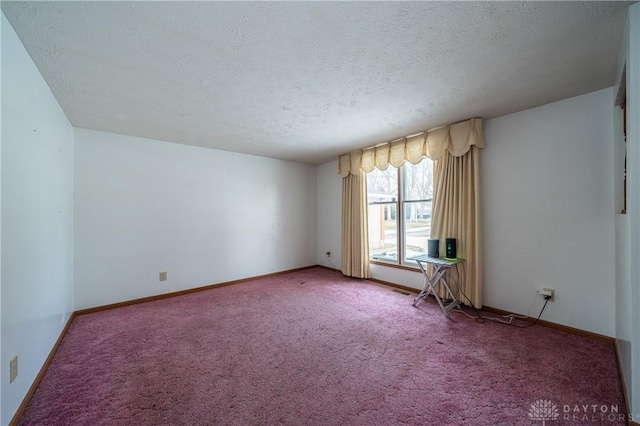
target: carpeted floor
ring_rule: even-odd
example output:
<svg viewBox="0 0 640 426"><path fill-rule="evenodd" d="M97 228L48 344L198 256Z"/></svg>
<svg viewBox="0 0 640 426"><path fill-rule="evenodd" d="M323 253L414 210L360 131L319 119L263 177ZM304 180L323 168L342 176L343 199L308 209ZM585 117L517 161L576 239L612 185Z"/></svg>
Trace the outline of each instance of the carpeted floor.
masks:
<svg viewBox="0 0 640 426"><path fill-rule="evenodd" d="M490 322L479 324L458 313L447 320L432 299L412 308L413 297L394 292L388 287L365 281L349 279L331 270L316 268L265 279L77 317L71 327L20 422L24 425L494 425L591 424L623 425L625 409L613 346L540 326L518 329Z"/></svg>

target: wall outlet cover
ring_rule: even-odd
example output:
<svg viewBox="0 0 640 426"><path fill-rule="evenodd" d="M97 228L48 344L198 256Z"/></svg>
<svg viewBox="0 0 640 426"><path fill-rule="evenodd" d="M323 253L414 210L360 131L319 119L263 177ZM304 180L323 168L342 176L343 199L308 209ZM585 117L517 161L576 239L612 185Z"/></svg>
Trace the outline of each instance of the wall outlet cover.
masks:
<svg viewBox="0 0 640 426"><path fill-rule="evenodd" d="M555 301L555 290L551 288L543 288L540 292L541 295L546 296L550 296L550 298L548 300L552 302Z"/></svg>

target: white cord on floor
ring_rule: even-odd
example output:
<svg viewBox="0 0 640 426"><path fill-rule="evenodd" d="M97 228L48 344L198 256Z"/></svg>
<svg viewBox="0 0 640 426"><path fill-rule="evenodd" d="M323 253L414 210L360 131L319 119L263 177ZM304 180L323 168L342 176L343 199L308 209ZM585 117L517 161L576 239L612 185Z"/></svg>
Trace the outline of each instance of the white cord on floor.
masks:
<svg viewBox="0 0 640 426"><path fill-rule="evenodd" d="M512 314L504 315L503 318L509 318L508 321L503 320L499 318L495 318L482 316L472 316L465 312L461 309L453 309L452 312L459 312L471 319L477 320L478 319L488 320L498 322L505 324L511 324L515 318L521 318L525 319L529 317Z"/></svg>

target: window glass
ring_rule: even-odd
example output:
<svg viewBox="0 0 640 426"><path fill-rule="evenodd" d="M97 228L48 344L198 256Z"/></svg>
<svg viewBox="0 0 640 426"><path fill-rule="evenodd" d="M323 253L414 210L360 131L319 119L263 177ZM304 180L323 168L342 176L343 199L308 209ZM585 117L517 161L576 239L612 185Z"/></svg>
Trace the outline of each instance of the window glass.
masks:
<svg viewBox="0 0 640 426"><path fill-rule="evenodd" d="M426 158L417 165L407 163L402 166L403 209L404 215L403 228L403 262L413 262L407 259L427 252L427 241L430 235L431 227L432 197L432 169L432 160Z"/></svg>
<svg viewBox="0 0 640 426"><path fill-rule="evenodd" d="M432 183L433 179L433 167L432 160L428 158L424 158L420 163L416 164L407 163L401 167L403 175L403 193L405 201L414 200L428 200L432 199L433 187Z"/></svg>
<svg viewBox="0 0 640 426"><path fill-rule="evenodd" d="M370 204L368 212L369 217L368 222L369 245L370 259L397 262L398 258L397 228L397 212L396 203L384 203L382 204Z"/></svg>
<svg viewBox="0 0 640 426"><path fill-rule="evenodd" d="M379 202L396 201L398 192L398 169L390 165L385 171L381 171L375 168L371 172L367 174L367 181L368 203Z"/></svg>
<svg viewBox="0 0 640 426"><path fill-rule="evenodd" d="M394 262L398 261L398 184L398 169L390 165L384 172L376 169L367 174L368 222L369 245L370 259Z"/></svg>

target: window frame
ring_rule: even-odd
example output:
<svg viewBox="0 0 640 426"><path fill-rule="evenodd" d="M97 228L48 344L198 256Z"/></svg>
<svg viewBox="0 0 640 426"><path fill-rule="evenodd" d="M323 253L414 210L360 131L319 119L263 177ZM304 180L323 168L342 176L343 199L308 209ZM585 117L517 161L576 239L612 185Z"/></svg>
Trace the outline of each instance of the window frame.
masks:
<svg viewBox="0 0 640 426"><path fill-rule="evenodd" d="M369 202L369 191L367 187L367 208L369 212L370 206L381 205L391 205L396 207L396 230L397 258L395 260L374 259L370 252L369 257L369 263L402 269L419 270L418 264L414 261L406 259L406 241L407 222L405 205L415 203L430 203L433 207L433 196L425 199L410 199L405 193L405 184L407 179L405 175L405 167L413 164L406 162L396 169L397 177L397 196L394 201L379 201ZM433 211L431 208L430 217L433 217ZM426 161L426 157L421 161ZM433 171L433 161L431 165Z"/></svg>

